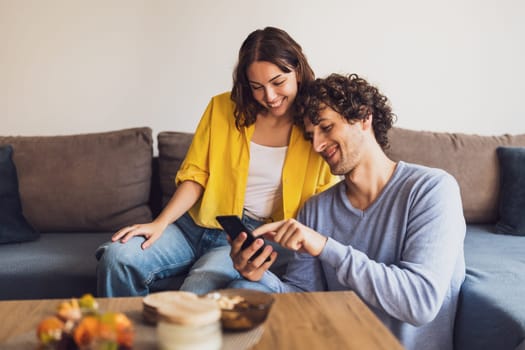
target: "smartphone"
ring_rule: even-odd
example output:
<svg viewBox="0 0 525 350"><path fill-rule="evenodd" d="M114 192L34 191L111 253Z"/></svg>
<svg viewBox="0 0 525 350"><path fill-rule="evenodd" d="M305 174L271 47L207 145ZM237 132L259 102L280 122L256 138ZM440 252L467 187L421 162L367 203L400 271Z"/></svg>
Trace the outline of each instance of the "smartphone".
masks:
<svg viewBox="0 0 525 350"><path fill-rule="evenodd" d="M244 225L239 217L235 215L224 215L222 216L216 216L216 219L223 228L226 233L228 234L232 241L236 239L241 232L245 232L247 234L247 238L243 244L242 247L243 250L247 248L257 239L249 229ZM253 254L252 258L254 258L261 254L264 248L267 244L264 242L263 246L259 249ZM270 262L270 256L265 260ZM259 238L265 240L261 237L257 237Z"/></svg>

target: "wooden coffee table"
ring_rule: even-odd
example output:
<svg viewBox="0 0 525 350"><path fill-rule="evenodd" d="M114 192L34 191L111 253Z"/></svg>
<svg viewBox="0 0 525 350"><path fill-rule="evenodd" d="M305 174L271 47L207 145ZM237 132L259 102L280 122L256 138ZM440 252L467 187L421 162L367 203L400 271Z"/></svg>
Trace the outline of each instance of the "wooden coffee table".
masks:
<svg viewBox="0 0 525 350"><path fill-rule="evenodd" d="M260 340L253 349L259 350L268 349L384 349L392 350L403 349L400 343L359 298L355 293L348 291L340 292L322 292L275 294L275 302L264 326L264 331ZM2 318L0 325L0 349L3 342L15 337L33 332L41 319L54 313L58 305L63 300L57 299L44 300L0 301L0 314ZM97 299L102 310L120 311L125 313L136 322L141 322L142 298L134 297L132 298L101 298Z"/></svg>

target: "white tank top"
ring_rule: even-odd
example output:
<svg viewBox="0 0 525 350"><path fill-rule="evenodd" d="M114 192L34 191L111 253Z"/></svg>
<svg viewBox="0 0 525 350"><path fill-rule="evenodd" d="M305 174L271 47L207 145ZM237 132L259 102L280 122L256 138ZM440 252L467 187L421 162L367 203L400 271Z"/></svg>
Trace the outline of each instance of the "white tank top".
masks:
<svg viewBox="0 0 525 350"><path fill-rule="evenodd" d="M245 199L244 208L251 213L263 218L269 218L276 206L279 206L282 198L282 191L281 182L282 170L288 146L280 147L274 147L264 146L251 142L250 145L250 158Z"/></svg>

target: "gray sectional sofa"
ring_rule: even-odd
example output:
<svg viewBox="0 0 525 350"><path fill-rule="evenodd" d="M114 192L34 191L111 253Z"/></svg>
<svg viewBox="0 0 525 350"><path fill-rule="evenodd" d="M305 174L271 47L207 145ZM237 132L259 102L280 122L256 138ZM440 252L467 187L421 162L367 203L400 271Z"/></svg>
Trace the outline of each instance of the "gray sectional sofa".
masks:
<svg viewBox="0 0 525 350"><path fill-rule="evenodd" d="M0 146L10 144L13 148L13 158L18 174L19 191L24 214L28 221L41 234L38 240L19 243L0 244L0 299L64 298L78 296L87 292L96 293L95 261L94 252L96 247L108 239L115 230L127 224L147 221L157 214L174 190L173 178L191 142L192 134L175 132L162 132L157 135L158 156L153 153L153 136L150 128L136 128L105 133L40 137L22 137L0 136ZM391 148L387 152L392 159L418 163L445 169L455 177L460 185L467 227L465 246L467 276L463 286L455 327L456 349L525 349L525 251L525 237L498 233L496 224L500 218L500 167L495 149L500 146L525 147L525 135L480 136L463 134L417 131L395 128L390 133ZM176 289L180 284L181 278L156 281L155 290ZM281 271L284 266L278 266L276 271Z"/></svg>

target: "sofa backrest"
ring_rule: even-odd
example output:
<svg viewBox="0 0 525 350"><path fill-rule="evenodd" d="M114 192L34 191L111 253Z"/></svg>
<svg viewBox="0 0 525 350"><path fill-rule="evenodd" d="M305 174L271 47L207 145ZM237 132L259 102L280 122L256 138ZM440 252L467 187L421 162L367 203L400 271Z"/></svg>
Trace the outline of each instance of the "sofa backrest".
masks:
<svg viewBox="0 0 525 350"><path fill-rule="evenodd" d="M160 186L162 193L162 203L163 207L169 200L175 191L175 177L185 157L193 138L193 133L177 132L166 131L159 133L157 138L158 144L158 152Z"/></svg>
<svg viewBox="0 0 525 350"><path fill-rule="evenodd" d="M0 144L12 144L14 148L14 160L18 173L20 190L24 212L30 223L41 231L104 231L118 229L125 224L151 221L151 212L148 202L152 180L152 134L150 128L135 128L131 129L102 133L63 136L13 137L0 137ZM385 151L390 158L444 169L455 177L460 187L465 217L468 223L494 223L498 220L499 175L498 161L495 150L499 146L516 146L525 147L525 134L516 135L485 136L456 133L422 131L394 128L389 133L390 148ZM192 133L166 131L158 133L158 164L162 204L166 204L175 190L175 176L193 139Z"/></svg>
<svg viewBox="0 0 525 350"><path fill-rule="evenodd" d="M499 180L499 165L496 153L497 146L525 146L525 134L517 135L484 136L455 133L420 131L409 130L400 128L392 128L389 133L390 148L386 152L389 157L396 161L400 160L443 169L455 177L459 184L462 198L464 213L467 223L495 223L498 218Z"/></svg>
<svg viewBox="0 0 525 350"><path fill-rule="evenodd" d="M150 128L145 127L110 132L61 136L18 136L0 137L0 144L11 144L13 148L13 160L17 169L20 195L24 214L28 221L40 232L84 232L113 231L126 225L151 221L151 211L149 205L153 151L152 146L152 132Z"/></svg>
<svg viewBox="0 0 525 350"><path fill-rule="evenodd" d="M498 218L499 182L499 167L495 149L499 146L525 146L525 134L517 135L484 136L469 134L409 130L395 127L390 130L389 134L390 148L386 150L387 156L396 161L402 160L408 162L444 169L456 178L460 187L464 212L467 223L484 223L491 224L496 222ZM182 162L191 143L193 134L181 132L161 132L158 136L160 182L162 193L162 201L164 205L171 197L175 189L174 178Z"/></svg>

